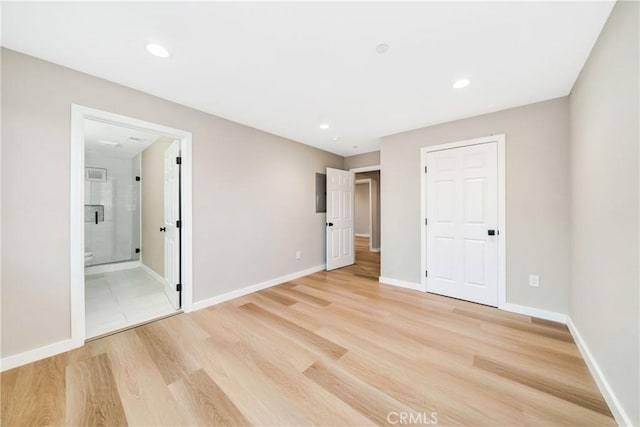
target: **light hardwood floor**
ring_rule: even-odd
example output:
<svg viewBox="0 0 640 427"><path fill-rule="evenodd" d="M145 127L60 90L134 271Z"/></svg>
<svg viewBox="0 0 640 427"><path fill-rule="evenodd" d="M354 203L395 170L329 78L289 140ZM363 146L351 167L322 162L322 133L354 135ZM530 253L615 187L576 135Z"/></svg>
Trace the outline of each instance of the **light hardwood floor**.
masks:
<svg viewBox="0 0 640 427"><path fill-rule="evenodd" d="M373 279L376 257L366 253L363 264L328 273L322 272L193 313L182 314L91 342L80 349L5 372L1 376L2 426L25 425L258 425L269 426L402 424L400 418L420 425L437 420L439 425L563 425L567 426L614 425L614 421L565 326L462 301L381 285Z"/></svg>

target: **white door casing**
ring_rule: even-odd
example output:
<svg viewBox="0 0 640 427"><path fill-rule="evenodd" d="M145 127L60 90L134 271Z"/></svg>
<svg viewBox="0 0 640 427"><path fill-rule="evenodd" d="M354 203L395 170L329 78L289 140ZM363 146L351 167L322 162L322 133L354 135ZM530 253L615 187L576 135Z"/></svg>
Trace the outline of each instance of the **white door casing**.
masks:
<svg viewBox="0 0 640 427"><path fill-rule="evenodd" d="M161 136L169 136L179 139L182 159L181 168L181 207L182 225L181 229L182 243L181 263L182 287L182 310L189 312L194 310L192 284L192 136L190 132L72 103L71 108L70 175L70 267L70 295L71 339L60 342L57 346L47 346L44 352L29 353L29 356L7 362L2 366L3 370L76 348L83 346L86 338L85 306L84 247L84 189L85 167L84 161L85 147L84 124L86 119L96 120L154 132Z"/></svg>
<svg viewBox="0 0 640 427"><path fill-rule="evenodd" d="M327 261L326 266L327 271L354 264L355 260L353 207L354 201L354 181L355 173L331 168L327 168L326 177L327 181L326 190L326 243Z"/></svg>
<svg viewBox="0 0 640 427"><path fill-rule="evenodd" d="M490 142L426 153L426 233L426 269L428 273L426 279L427 291L493 306L498 306L498 155L497 142ZM491 230L495 230L495 234L490 236Z"/></svg>
<svg viewBox="0 0 640 427"><path fill-rule="evenodd" d="M177 223L180 219L180 202L179 198L180 190L180 166L177 162L177 158L180 157L180 145L179 141L174 141L167 149L164 154L164 237L165 293L173 305L176 309L180 309L180 300L176 285L180 283L180 230Z"/></svg>

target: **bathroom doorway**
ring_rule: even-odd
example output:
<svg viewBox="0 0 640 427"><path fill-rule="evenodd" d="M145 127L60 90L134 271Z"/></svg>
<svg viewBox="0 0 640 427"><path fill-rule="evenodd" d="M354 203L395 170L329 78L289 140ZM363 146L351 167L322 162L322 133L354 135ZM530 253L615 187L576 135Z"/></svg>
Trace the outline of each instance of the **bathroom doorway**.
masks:
<svg viewBox="0 0 640 427"><path fill-rule="evenodd" d="M72 177L72 203L82 207L78 220L82 224L77 236L72 226L72 332L74 341L92 339L177 313L189 307L190 297L185 298L191 282L190 259L191 236L190 219L190 134L157 125L74 105L72 153L81 154L76 164L82 171L82 179L78 176ZM79 267L74 253L80 241L83 263Z"/></svg>

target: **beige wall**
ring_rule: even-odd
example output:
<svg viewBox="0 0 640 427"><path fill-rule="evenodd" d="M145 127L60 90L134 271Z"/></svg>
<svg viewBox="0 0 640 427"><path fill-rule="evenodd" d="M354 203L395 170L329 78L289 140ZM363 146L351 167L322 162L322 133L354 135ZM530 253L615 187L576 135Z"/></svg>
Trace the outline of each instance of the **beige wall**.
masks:
<svg viewBox="0 0 640 427"><path fill-rule="evenodd" d="M141 181L142 191L142 244L141 249L142 263L164 278L164 234L158 230L164 226L164 153L174 140L167 137L161 137L142 152L142 177Z"/></svg>
<svg viewBox="0 0 640 427"><path fill-rule="evenodd" d="M368 166L373 166L380 165L380 151L375 151L373 152L365 153L357 155L346 157L344 161L344 167L346 170Z"/></svg>
<svg viewBox="0 0 640 427"><path fill-rule="evenodd" d="M370 188L368 184L363 183L355 185L354 198L354 231L356 235L367 235L370 237L370 231L371 224L369 208L369 196Z"/></svg>
<svg viewBox="0 0 640 427"><path fill-rule="evenodd" d="M639 6L637 2L617 2L570 95L571 146L572 246L570 316L633 425L640 425L640 360L639 245L639 118L640 114L639 83Z"/></svg>
<svg viewBox="0 0 640 427"><path fill-rule="evenodd" d="M421 283L420 237L423 221L420 217L420 148L497 134L506 134L506 220L507 302L564 313L568 311L569 242L568 101L566 97L553 100L420 129L383 138L381 144L381 165L383 176L381 182L382 255L381 276L416 283ZM540 275L540 288L528 287L528 277L531 273Z"/></svg>
<svg viewBox="0 0 640 427"><path fill-rule="evenodd" d="M2 49L2 246L12 251L2 251L2 357L12 355L70 338L70 259L70 201L70 105L75 103L193 132L193 298L198 301L325 263L325 215L315 213L315 172L325 173L325 167L344 168L342 157L201 112L113 83L9 50ZM295 259L296 250L303 252L300 260ZM46 221L42 220L43 208L47 213ZM37 260L25 255L37 253Z"/></svg>

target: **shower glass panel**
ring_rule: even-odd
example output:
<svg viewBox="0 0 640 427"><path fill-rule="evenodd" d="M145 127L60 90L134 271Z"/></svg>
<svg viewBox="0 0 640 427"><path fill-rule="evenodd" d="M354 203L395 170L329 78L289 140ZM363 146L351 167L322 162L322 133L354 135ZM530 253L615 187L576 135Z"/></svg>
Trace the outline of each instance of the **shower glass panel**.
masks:
<svg viewBox="0 0 640 427"><path fill-rule="evenodd" d="M94 152L86 151L85 156L86 171L85 176L85 255L91 254L91 257L85 256L86 266L139 260L140 236L140 182L135 179L140 173L140 154L134 157L110 156L102 152Z"/></svg>

